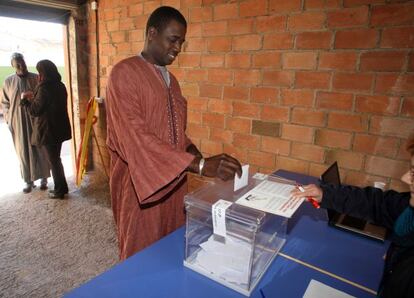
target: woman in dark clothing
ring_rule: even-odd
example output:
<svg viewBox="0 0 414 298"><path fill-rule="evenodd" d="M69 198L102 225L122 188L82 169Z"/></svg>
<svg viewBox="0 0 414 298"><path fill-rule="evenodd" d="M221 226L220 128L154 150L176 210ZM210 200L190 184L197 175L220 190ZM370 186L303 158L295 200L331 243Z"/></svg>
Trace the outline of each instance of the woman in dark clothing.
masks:
<svg viewBox="0 0 414 298"><path fill-rule="evenodd" d="M368 220L376 224L382 225L392 232L392 242L387 252L383 275L381 283L379 287L378 296L385 298L410 298L414 297L414 135L408 139L407 148L411 156L410 170L403 175L402 181L408 184L410 188L410 192L405 192L401 193L391 190L383 192L382 190L371 187L361 188L350 186L344 186L322 185L319 187L313 184L304 186L304 193L297 190L292 192L292 197L302 197L311 196L321 203L321 207L333 209L339 212Z"/></svg>
<svg viewBox="0 0 414 298"><path fill-rule="evenodd" d="M44 146L47 152L48 158L50 165L55 186L53 191L48 194L52 198L63 198L68 192L68 188L60 155L62 143L71 138L71 129L67 111L67 92L65 86L61 81L61 77L54 63L48 60L42 60L37 63L36 67L39 74L39 83L31 100L22 100L22 105L26 108L31 115L35 117L33 131L31 138L31 144L38 146Z"/></svg>

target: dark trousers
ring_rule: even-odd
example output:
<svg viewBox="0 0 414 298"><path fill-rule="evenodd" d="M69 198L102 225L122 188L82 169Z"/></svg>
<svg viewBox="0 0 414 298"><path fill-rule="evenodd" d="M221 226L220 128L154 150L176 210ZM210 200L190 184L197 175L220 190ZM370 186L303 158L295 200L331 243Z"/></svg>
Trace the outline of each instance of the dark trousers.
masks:
<svg viewBox="0 0 414 298"><path fill-rule="evenodd" d="M54 182L54 192L58 194L64 194L68 193L68 187L65 176L63 167L60 156L61 151L62 143L56 144L48 144L44 146L47 152L47 155L53 178Z"/></svg>

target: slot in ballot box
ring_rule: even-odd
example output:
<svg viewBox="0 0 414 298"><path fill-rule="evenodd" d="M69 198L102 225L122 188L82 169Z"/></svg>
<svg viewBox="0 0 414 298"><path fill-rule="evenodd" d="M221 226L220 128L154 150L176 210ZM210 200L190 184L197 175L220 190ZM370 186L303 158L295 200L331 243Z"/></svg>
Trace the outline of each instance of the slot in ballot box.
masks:
<svg viewBox="0 0 414 298"><path fill-rule="evenodd" d="M185 247L185 254L184 265L189 268L205 276L245 295L249 296L285 242L288 218L272 214L234 203L264 181L250 177L248 185L236 192L233 191L233 181L225 182L217 182L207 185L192 193L187 194L185 198L186 218Z"/></svg>

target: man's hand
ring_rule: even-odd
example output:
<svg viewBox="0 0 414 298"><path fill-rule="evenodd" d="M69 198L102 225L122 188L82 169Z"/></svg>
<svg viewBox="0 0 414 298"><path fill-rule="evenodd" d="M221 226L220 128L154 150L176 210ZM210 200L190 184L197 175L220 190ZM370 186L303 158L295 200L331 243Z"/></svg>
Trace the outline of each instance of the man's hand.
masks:
<svg viewBox="0 0 414 298"><path fill-rule="evenodd" d="M235 172L240 177L242 173L241 165L238 160L226 154L221 154L219 155L213 156L205 159L205 163L202 171L202 175L209 177L217 177L221 179L226 181L234 178Z"/></svg>
<svg viewBox="0 0 414 298"><path fill-rule="evenodd" d="M302 187L304 190L304 192L302 192L297 188L293 189L291 193L291 198L295 198L295 199L303 197L311 197L317 201L317 202L321 202L322 201L323 193L322 189L314 184L308 184L310 185L302 186Z"/></svg>

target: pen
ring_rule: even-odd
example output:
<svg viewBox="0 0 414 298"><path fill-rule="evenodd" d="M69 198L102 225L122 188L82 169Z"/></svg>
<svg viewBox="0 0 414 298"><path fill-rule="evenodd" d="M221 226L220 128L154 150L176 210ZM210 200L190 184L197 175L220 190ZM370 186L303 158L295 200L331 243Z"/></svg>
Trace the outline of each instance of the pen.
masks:
<svg viewBox="0 0 414 298"><path fill-rule="evenodd" d="M320 207L319 203L313 198L309 196L305 198L308 199L306 200L312 204L314 208L319 209ZM298 189L302 192L304 192L305 191L303 187L301 185L297 185Z"/></svg>

